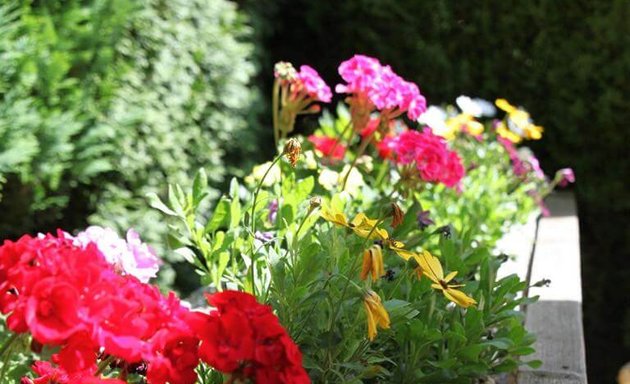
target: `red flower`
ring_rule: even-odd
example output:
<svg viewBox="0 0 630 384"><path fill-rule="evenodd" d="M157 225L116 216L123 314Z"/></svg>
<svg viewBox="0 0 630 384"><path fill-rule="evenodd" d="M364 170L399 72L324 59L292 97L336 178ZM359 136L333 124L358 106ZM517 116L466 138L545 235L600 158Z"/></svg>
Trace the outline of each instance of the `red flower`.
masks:
<svg viewBox="0 0 630 384"><path fill-rule="evenodd" d="M338 140L334 138L326 136L318 136L312 135L307 138L314 146L316 150L320 152L323 156L331 159L332 160L341 160L344 158L346 150L347 149L345 145L338 142Z"/></svg>
<svg viewBox="0 0 630 384"><path fill-rule="evenodd" d="M42 280L34 285L32 294L29 298L27 302L25 314L25 319L31 333L38 342L45 344L61 344L82 328L77 314L79 307L79 294L75 287L66 282L60 281L52 277Z"/></svg>
<svg viewBox="0 0 630 384"><path fill-rule="evenodd" d="M234 291L227 291L207 296L208 300L217 310L205 316L205 320L197 323L198 332L202 341L199 352L201 359L220 371L245 378L255 378L256 383L311 383L302 365L302 356L297 347L281 325L269 306L259 304L253 296L246 293Z"/></svg>

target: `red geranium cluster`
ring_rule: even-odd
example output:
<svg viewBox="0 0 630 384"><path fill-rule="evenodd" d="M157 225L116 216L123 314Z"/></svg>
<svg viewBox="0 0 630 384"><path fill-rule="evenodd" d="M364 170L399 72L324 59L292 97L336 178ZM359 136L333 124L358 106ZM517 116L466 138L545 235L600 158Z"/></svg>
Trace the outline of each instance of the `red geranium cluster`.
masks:
<svg viewBox="0 0 630 384"><path fill-rule="evenodd" d="M377 59L362 55L355 55L350 59L341 63L338 70L340 75L347 84L340 84L336 86L336 93L347 93L353 95L347 100L350 105L355 127L359 131L363 129L368 122L370 113L376 108L390 120L405 112L411 120L416 120L426 109L426 100L415 83L406 81L395 73L390 66L384 66Z"/></svg>
<svg viewBox="0 0 630 384"><path fill-rule="evenodd" d="M269 306L258 304L254 296L232 290L207 296L210 304L217 309L199 320L196 327L197 333L201 339L199 354L202 360L220 371L231 374L236 379L253 379L256 384L311 383L309 378L302 366L302 356L298 348L281 325Z"/></svg>
<svg viewBox="0 0 630 384"><path fill-rule="evenodd" d="M110 361L123 371L120 377L125 377L125 371L136 372L139 365L149 384L193 384L198 379L195 370L199 362L199 343L203 340L203 359L211 364L220 358L212 357L208 349L208 332L216 332L215 322L225 325L230 323L233 312L225 308L219 298L215 301L219 309L209 316L202 313L189 311L173 294L164 297L155 286L143 283L133 276L117 274L93 242L80 247L68 236L60 231L57 237L49 234L36 237L25 236L15 242L7 241L0 247L0 311L7 316L7 328L16 333L30 333L35 344L58 348L51 362L37 362L32 369L40 377L34 380L23 378L23 384L105 383L120 384L124 381L99 378L99 369ZM236 364L252 367L257 376L275 373L287 380L270 382L303 383L299 374L306 376L302 367L299 352L268 308L257 303L254 297L242 302L237 308L257 320L256 333L243 333L245 328L234 326L224 329L235 334L221 334L221 338L232 337L257 346L255 356L245 355L237 357ZM222 365L216 365L217 369L224 372L233 372ZM250 365L252 360L269 370L259 369L259 365ZM213 352L221 356L225 350L220 348Z"/></svg>
<svg viewBox="0 0 630 384"><path fill-rule="evenodd" d="M321 155L334 161L343 159L345 155L346 150L346 146L333 137L325 136L321 136L311 135L307 138L314 145L315 149L321 153Z"/></svg>
<svg viewBox="0 0 630 384"><path fill-rule="evenodd" d="M434 135L429 129L422 131L408 130L396 136L387 137L378 144L379 153L383 158L387 158L400 165L414 165L423 181L435 183L442 183L449 187L458 186L465 173L460 157L455 151L451 151L442 137Z"/></svg>
<svg viewBox="0 0 630 384"><path fill-rule="evenodd" d="M164 298L156 287L142 283L133 276L122 276L116 273L93 243L85 247L76 246L71 239L60 232L58 237L48 235L37 237L24 236L16 242L6 241L0 249L0 312L8 314L7 325L15 333L29 333L38 344L59 347L59 351L52 358L57 367L47 364L36 364L36 372L42 375L35 383L59 383L94 382L99 357L112 356L129 365L142 362L147 366L147 377L150 383L193 384L197 378L194 370L198 363L197 352L198 341L189 325L190 313L173 294Z"/></svg>

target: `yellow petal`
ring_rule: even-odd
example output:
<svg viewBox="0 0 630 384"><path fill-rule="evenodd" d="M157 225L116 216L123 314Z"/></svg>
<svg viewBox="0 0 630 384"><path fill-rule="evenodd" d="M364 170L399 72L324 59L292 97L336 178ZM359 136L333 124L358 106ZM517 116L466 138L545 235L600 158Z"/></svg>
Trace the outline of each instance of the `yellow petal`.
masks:
<svg viewBox="0 0 630 384"><path fill-rule="evenodd" d="M391 248L396 254L406 261L407 261L411 258L416 256L416 254L414 252L403 249L397 248Z"/></svg>
<svg viewBox="0 0 630 384"><path fill-rule="evenodd" d="M376 322L369 306L366 301L365 303L364 301L364 305L366 313L367 322L367 326L368 340L373 341L377 334L376 323Z"/></svg>
<svg viewBox="0 0 630 384"><path fill-rule="evenodd" d="M385 275L383 256L381 248L379 245L374 245L371 249L372 259L374 271L374 275L377 276L373 279L379 278Z"/></svg>
<svg viewBox="0 0 630 384"><path fill-rule="evenodd" d="M481 134L484 130L484 125L475 120L472 120L466 124L467 129L469 133L476 136Z"/></svg>
<svg viewBox="0 0 630 384"><path fill-rule="evenodd" d="M446 290L443 290L443 293L447 299L464 308L466 308L475 304L476 304L476 301L461 291L448 287Z"/></svg>
<svg viewBox="0 0 630 384"><path fill-rule="evenodd" d="M512 106L506 99L500 98L502 99L496 99L495 104L498 108L508 113L508 114L511 113L516 110L516 107Z"/></svg>
<svg viewBox="0 0 630 384"><path fill-rule="evenodd" d="M459 273L456 271L451 271L444 279L444 281L448 283L450 281Z"/></svg>
<svg viewBox="0 0 630 384"><path fill-rule="evenodd" d="M439 283L444 277L442 267L438 258L430 254L428 251L423 251L419 256L417 260L424 272L426 276L436 283L440 284Z"/></svg>
<svg viewBox="0 0 630 384"><path fill-rule="evenodd" d="M365 280L372 269L372 259L369 248L363 252L363 260L362 269L360 275L361 280Z"/></svg>
<svg viewBox="0 0 630 384"><path fill-rule="evenodd" d="M333 210L331 208L324 206L321 211L321 217L328 221L340 226L349 227L347 220L345 216L342 212Z"/></svg>

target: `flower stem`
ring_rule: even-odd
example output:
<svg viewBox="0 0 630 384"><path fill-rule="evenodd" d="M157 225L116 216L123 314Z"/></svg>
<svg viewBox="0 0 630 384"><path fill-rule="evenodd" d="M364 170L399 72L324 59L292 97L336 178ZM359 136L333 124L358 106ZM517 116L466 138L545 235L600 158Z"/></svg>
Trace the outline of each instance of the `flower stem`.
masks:
<svg viewBox="0 0 630 384"><path fill-rule="evenodd" d="M14 333L13 333L4 344L0 349L0 357L2 357L10 348L14 342L18 339L19 335L20 334Z"/></svg>
<svg viewBox="0 0 630 384"><path fill-rule="evenodd" d="M341 191L344 191L350 174L352 170L355 166L358 160L363 154L367 148L367 147L372 140L374 133L372 133L367 137L363 140L352 163L351 164L343 180Z"/></svg>
<svg viewBox="0 0 630 384"><path fill-rule="evenodd" d="M259 193L266 178L271 170L276 164L283 156L282 152L275 158L269 167L265 172L262 178L258 184L256 190L254 194L253 201L250 218L252 222L251 227L251 232L252 238L255 238L256 225L255 214L255 210L258 197ZM252 294L256 297L255 279L255 275L256 253L258 252L252 252L251 258L251 275L251 284ZM253 239L252 241L252 251L253 251Z"/></svg>
<svg viewBox="0 0 630 384"><path fill-rule="evenodd" d="M277 79L276 79L273 86L272 103L272 116L273 122L274 140L275 148L277 149L279 138L279 120L278 116L279 112L279 87L279 83Z"/></svg>
<svg viewBox="0 0 630 384"><path fill-rule="evenodd" d="M114 362L116 358L112 355L109 355L106 359L102 360L101 361L98 365L98 368L96 373L95 374L97 377L104 372L107 367L113 362Z"/></svg>

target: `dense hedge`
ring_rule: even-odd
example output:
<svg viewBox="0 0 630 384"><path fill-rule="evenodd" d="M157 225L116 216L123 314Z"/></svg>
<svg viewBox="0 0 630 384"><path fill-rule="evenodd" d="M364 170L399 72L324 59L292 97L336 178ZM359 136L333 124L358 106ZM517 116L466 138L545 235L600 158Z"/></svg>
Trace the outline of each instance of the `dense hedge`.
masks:
<svg viewBox="0 0 630 384"><path fill-rule="evenodd" d="M550 172L564 166L574 166L578 181L576 185L582 226L586 323L589 369L594 381L612 382L614 374L630 351L630 339L624 347L618 335L625 333L630 338L630 300L625 292L630 291L630 272L627 261L630 244L625 229L630 206L627 190L627 176L630 172L627 152L630 86L627 77L630 72L630 34L627 21L630 17L630 3L624 0L599 1L575 0L521 2L509 1L479 1L473 2L390 0L358 0L339 2L318 2L303 0L275 0L265 2L245 1L244 5L253 16L261 47L259 53L264 73L270 73L272 62L283 60L313 65L332 84L340 80L336 72L337 63L357 52L372 55L391 65L404 77L417 82L431 103L452 102L459 93L491 99L501 96L526 107L540 124L546 128L544 140L534 145L546 170ZM611 347L620 352L613 359L608 352ZM608 356L605 361L596 356Z"/></svg>
<svg viewBox="0 0 630 384"><path fill-rule="evenodd" d="M248 122L250 107L258 95L248 86L255 69L250 59L252 48L245 40L250 33L235 5L225 0L162 1L158 0L114 0L50 2L25 0L0 6L0 179L2 198L0 202L0 234L2 238L28 232L48 230L61 226L69 230L87 225L84 220L124 228L134 226L146 237L155 239L164 228L146 202L145 193L163 193L167 183L184 183L201 166L205 167L214 186L221 186L227 172L233 172L244 153L251 153L255 131ZM227 161L234 169L226 169Z"/></svg>

